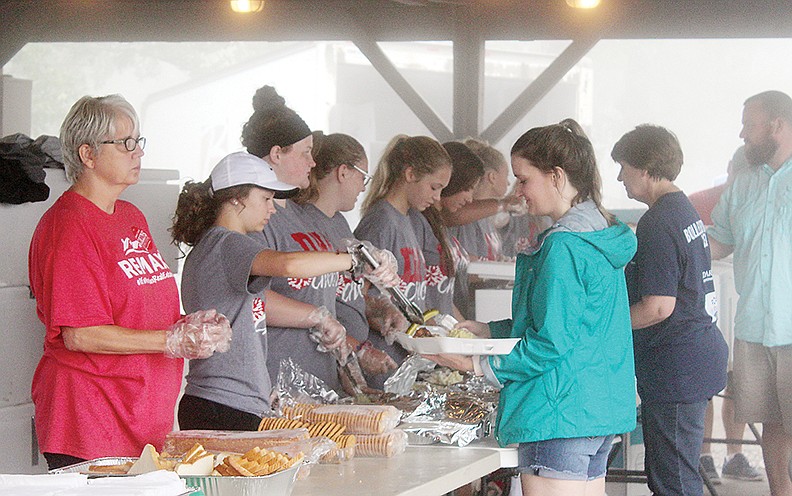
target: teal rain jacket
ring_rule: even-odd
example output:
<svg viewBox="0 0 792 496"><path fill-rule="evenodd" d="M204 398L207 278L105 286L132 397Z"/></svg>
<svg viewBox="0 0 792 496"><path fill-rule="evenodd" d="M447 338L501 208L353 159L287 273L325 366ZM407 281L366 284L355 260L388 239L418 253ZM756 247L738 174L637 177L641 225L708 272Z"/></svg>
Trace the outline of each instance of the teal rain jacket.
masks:
<svg viewBox="0 0 792 496"><path fill-rule="evenodd" d="M493 322L490 326L493 337L521 338L510 354L489 357L489 365L502 386L495 435L500 445L552 439L617 434L633 431L636 424L636 398L632 336L624 268L634 255L637 245L636 237L626 225L620 223L605 229L589 232L554 231L548 234L539 250L532 255L518 254L512 304L512 320Z"/></svg>

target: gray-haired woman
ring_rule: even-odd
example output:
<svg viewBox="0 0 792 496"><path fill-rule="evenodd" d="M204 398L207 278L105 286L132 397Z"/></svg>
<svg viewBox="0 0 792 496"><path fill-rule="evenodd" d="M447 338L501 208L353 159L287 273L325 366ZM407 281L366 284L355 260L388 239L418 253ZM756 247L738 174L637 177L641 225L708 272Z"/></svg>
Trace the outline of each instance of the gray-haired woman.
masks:
<svg viewBox="0 0 792 496"><path fill-rule="evenodd" d="M42 217L32 238L29 255L29 278L39 317L46 327L44 352L33 379L32 394L39 445L51 469L100 456L137 456L147 442L159 446L173 426L173 411L181 384L184 358L206 357L226 349L231 332L225 317L207 311L180 319L178 292L173 275L153 241L144 215L133 205L118 198L127 187L138 182L145 139L140 136L138 118L132 106L119 94L102 97L82 97L70 110L60 129L67 178L73 184Z"/></svg>

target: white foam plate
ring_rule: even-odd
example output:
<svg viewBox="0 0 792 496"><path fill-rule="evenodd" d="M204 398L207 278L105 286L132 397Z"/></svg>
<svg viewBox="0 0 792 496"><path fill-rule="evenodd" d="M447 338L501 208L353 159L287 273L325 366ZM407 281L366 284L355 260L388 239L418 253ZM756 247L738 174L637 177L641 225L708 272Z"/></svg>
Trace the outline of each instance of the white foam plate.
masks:
<svg viewBox="0 0 792 496"><path fill-rule="evenodd" d="M397 333L396 340L405 350L420 354L439 354L484 355L502 355L510 353L520 338L486 339L475 339L440 337L430 337L414 338L404 333Z"/></svg>

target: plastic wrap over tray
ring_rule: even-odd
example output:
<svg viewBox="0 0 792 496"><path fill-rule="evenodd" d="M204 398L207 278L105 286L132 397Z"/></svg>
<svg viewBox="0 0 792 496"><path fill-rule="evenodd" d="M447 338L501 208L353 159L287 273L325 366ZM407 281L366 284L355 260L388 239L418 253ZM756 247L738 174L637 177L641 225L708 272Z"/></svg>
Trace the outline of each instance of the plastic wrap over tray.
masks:
<svg viewBox="0 0 792 496"><path fill-rule="evenodd" d="M357 435L356 455L362 457L392 457L404 452L407 445L407 434L403 430L395 429L381 434L365 434Z"/></svg>
<svg viewBox="0 0 792 496"><path fill-rule="evenodd" d="M187 452L196 443L201 444L207 451L244 453L255 447L268 449L277 446L284 446L309 438L307 429L301 428L297 429L285 429L265 431L232 431L210 430L192 430L174 431L168 434L162 450L172 455L181 455Z"/></svg>

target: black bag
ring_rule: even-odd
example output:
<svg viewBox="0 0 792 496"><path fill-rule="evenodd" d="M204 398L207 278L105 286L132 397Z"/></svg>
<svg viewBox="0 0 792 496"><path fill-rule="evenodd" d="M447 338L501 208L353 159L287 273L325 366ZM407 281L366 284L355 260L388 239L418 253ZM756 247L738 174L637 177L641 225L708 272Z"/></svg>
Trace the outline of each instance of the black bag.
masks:
<svg viewBox="0 0 792 496"><path fill-rule="evenodd" d="M41 136L35 141L23 134L17 133L0 139L0 203L15 204L44 201L49 197L50 188L45 184L46 174L43 167L63 167L58 138L50 136Z"/></svg>

